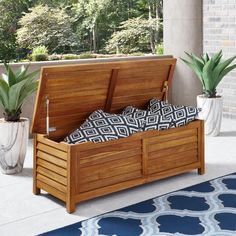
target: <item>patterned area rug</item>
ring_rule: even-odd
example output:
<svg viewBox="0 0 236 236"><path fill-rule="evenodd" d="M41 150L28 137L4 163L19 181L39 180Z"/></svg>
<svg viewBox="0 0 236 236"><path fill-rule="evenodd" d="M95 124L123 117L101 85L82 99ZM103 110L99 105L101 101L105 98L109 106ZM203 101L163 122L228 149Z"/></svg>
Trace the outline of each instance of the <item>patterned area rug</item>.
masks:
<svg viewBox="0 0 236 236"><path fill-rule="evenodd" d="M236 173L228 175L174 192L161 196L111 212L59 229L43 234L45 236L70 236L74 235L93 236L99 235L104 236L148 236L193 235L222 236L229 236L236 235Z"/></svg>

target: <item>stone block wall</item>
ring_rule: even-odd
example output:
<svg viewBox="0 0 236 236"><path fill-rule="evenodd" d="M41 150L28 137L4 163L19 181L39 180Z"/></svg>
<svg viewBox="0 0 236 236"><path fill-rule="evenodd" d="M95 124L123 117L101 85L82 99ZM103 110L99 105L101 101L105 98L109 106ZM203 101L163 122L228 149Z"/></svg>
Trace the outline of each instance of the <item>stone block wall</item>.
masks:
<svg viewBox="0 0 236 236"><path fill-rule="evenodd" d="M216 52L222 49L225 57L230 57L236 55L236 0L203 0L203 51L207 52L211 55ZM224 117L232 118L236 119L236 69L225 77L221 83L219 84L218 93L222 95L224 99Z"/></svg>

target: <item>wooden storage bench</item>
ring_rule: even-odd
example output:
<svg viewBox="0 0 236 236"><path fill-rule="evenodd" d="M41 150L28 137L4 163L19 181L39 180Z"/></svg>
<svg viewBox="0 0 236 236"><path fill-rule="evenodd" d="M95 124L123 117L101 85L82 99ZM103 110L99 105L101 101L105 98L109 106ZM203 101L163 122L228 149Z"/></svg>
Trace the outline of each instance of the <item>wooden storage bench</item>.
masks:
<svg viewBox="0 0 236 236"><path fill-rule="evenodd" d="M129 60L54 67L46 67L42 69L40 83L36 101L32 129L34 136L34 185L33 190L35 194L39 194L42 189L65 202L68 213L75 211L76 203L110 193L136 186L159 179L192 170L197 169L199 174L204 174L204 132L203 121L197 120L183 127L161 131L155 130L137 133L129 137L102 143L85 143L73 145L61 142L65 136L79 126L89 114L98 109L102 109L108 112L118 113L126 106L131 105L141 108L145 107L149 99L155 97L164 99L173 75L176 59L163 57L140 60Z"/></svg>

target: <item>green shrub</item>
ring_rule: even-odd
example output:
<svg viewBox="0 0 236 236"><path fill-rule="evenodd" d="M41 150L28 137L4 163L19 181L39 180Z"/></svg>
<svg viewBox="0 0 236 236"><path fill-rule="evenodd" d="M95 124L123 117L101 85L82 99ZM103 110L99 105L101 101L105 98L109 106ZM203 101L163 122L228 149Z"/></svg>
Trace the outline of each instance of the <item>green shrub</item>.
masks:
<svg viewBox="0 0 236 236"><path fill-rule="evenodd" d="M47 61L48 59L48 49L44 46L39 46L35 48L34 47L31 57L32 57L32 61Z"/></svg>
<svg viewBox="0 0 236 236"><path fill-rule="evenodd" d="M40 46L33 48L33 50L32 54L48 54L48 50L47 47L43 46Z"/></svg>
<svg viewBox="0 0 236 236"><path fill-rule="evenodd" d="M49 55L48 59L51 61L62 60L62 55L58 54L51 54L53 55Z"/></svg>
<svg viewBox="0 0 236 236"><path fill-rule="evenodd" d="M114 57L114 54L98 54L97 53L96 58L109 58ZM116 53L115 56L117 56Z"/></svg>
<svg viewBox="0 0 236 236"><path fill-rule="evenodd" d="M18 62L23 62L21 63L26 62L30 62L30 60L28 59L23 59Z"/></svg>
<svg viewBox="0 0 236 236"><path fill-rule="evenodd" d="M65 60L70 60L79 59L79 55L75 54L64 54L63 56L62 54L62 59Z"/></svg>
<svg viewBox="0 0 236 236"><path fill-rule="evenodd" d="M156 50L156 54L161 55L165 54L164 53L164 48L163 43L159 43L161 44L158 44Z"/></svg>
<svg viewBox="0 0 236 236"><path fill-rule="evenodd" d="M46 54L37 54L33 55L32 53L32 61L48 61L48 55Z"/></svg>
<svg viewBox="0 0 236 236"><path fill-rule="evenodd" d="M132 56L144 56L144 53L140 52L135 52L128 55Z"/></svg>
<svg viewBox="0 0 236 236"><path fill-rule="evenodd" d="M84 59L97 58L97 55L89 53L83 53L79 55L80 60L81 59Z"/></svg>

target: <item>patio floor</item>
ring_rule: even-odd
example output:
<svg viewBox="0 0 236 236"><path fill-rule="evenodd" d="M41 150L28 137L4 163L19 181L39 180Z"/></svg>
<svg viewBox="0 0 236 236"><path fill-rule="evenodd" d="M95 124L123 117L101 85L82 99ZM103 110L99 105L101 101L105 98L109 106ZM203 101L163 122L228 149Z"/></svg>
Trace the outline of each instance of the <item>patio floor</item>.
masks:
<svg viewBox="0 0 236 236"><path fill-rule="evenodd" d="M38 196L32 195L32 142L30 142L28 150L24 169L22 173L18 175L9 176L0 174L0 236L26 236L34 235L77 222L84 219L109 211L142 201L165 193L183 188L201 182L236 171L236 120L223 119L222 131L219 137L206 137L206 174L202 176L197 175L195 171L173 177L143 186L120 192L78 204L76 212L72 214L67 214L63 203L51 196L45 193Z"/></svg>

